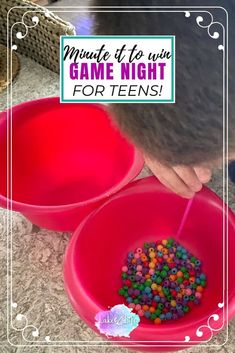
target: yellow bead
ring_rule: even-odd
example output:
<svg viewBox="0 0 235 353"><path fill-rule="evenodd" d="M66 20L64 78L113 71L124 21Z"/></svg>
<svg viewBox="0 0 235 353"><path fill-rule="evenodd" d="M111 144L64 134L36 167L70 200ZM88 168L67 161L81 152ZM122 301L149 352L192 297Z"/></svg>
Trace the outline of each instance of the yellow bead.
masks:
<svg viewBox="0 0 235 353"><path fill-rule="evenodd" d="M149 264L149 268L155 268L155 263L151 262Z"/></svg>
<svg viewBox="0 0 235 353"><path fill-rule="evenodd" d="M157 290L157 286L158 287L156 283L153 283L151 286L152 291L153 290Z"/></svg>
<svg viewBox="0 0 235 353"><path fill-rule="evenodd" d="M150 247L149 249L149 253L152 252L156 251L153 249L155 248Z"/></svg>
<svg viewBox="0 0 235 353"><path fill-rule="evenodd" d="M167 240L162 240L162 244L165 245L167 245Z"/></svg>
<svg viewBox="0 0 235 353"><path fill-rule="evenodd" d="M149 256L151 259L155 257L156 257L156 253L153 251L152 250L149 254Z"/></svg>
<svg viewBox="0 0 235 353"><path fill-rule="evenodd" d="M172 307L176 307L177 304L175 300L171 300L171 305Z"/></svg>

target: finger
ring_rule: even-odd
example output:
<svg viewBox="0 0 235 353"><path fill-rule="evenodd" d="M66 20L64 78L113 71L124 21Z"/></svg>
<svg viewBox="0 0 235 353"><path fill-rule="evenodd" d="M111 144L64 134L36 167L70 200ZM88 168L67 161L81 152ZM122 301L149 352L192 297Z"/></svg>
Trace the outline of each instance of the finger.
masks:
<svg viewBox="0 0 235 353"><path fill-rule="evenodd" d="M202 184L197 175L192 167L186 166L175 166L177 167L173 167L173 168L177 174L182 180L191 190L195 192L199 192L201 190L202 186Z"/></svg>
<svg viewBox="0 0 235 353"><path fill-rule="evenodd" d="M194 192L182 181L173 169L169 167L156 162L152 163L148 161L148 165L151 170L161 183L174 192L179 195L186 198L191 198L194 196Z"/></svg>
<svg viewBox="0 0 235 353"><path fill-rule="evenodd" d="M210 168L202 167L194 167L194 170L197 176L201 183L207 183L211 180L212 174L212 170Z"/></svg>

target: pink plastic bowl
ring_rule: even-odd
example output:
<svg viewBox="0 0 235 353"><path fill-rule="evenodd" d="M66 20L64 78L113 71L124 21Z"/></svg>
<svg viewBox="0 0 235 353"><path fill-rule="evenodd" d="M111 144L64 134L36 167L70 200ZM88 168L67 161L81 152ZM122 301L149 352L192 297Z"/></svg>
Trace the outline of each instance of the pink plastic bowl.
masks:
<svg viewBox="0 0 235 353"><path fill-rule="evenodd" d="M104 106L93 104L60 104L58 97L30 101L13 107L12 112L12 127L10 121L10 113L8 120L9 124L7 129L7 112L0 113L0 168L1 172L0 185L0 205L4 207L10 207L7 197L13 200L12 204L13 210L19 211L35 224L49 229L70 231L75 229L81 220L105 201L107 197L118 191L131 181L140 171L143 165L143 160L139 153L118 131L112 124ZM12 196L10 185L11 181L8 177L8 195L7 191L7 171L10 177L10 161L11 147L9 143L8 160L7 159L7 134L9 142L11 129L12 128Z"/></svg>
<svg viewBox="0 0 235 353"><path fill-rule="evenodd" d="M146 241L153 241L171 236L175 236L186 205L186 200L170 192L153 177L149 177L134 182L116 195L104 205L87 217L74 233L67 248L64 266L64 276L65 286L74 309L87 324L98 333L95 324L95 315L100 311L124 302L118 291L121 286L121 268L127 253L142 245ZM223 262L223 249L227 247L226 233L223 240L223 201L206 187L195 196L186 224L179 241L202 261L208 284L203 296L201 305L193 308L191 312L178 320L158 325L151 324L145 321L132 331L129 338L111 338L117 342L122 341L131 348L135 345L146 345L141 347L135 347L136 350L149 351L171 351L185 348L209 339L218 331L212 331L223 327L223 322L227 320L226 313L228 309L228 320L235 314L235 258L234 254L235 244L235 215L228 210L229 258L225 257ZM226 300L226 280L228 273L228 304ZM199 337L196 332L202 325L207 325L201 329L203 336ZM147 341L168 341L164 342L145 342ZM218 315L213 320L212 314ZM225 268L228 260L228 270ZM190 342L184 344L185 339ZM129 341L140 341L135 343Z"/></svg>

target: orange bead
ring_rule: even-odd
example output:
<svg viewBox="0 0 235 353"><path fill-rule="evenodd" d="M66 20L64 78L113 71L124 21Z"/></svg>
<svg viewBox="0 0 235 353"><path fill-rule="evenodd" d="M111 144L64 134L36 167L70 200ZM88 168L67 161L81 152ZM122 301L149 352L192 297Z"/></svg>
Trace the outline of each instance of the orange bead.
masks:
<svg viewBox="0 0 235 353"><path fill-rule="evenodd" d="M163 245L167 245L167 240L164 239L163 241L162 239L162 243Z"/></svg>
<svg viewBox="0 0 235 353"><path fill-rule="evenodd" d="M204 288L201 286L197 286L196 291L201 292L203 292Z"/></svg>
<svg viewBox="0 0 235 353"><path fill-rule="evenodd" d="M152 313L154 313L156 309L152 306L149 308L149 311Z"/></svg>
<svg viewBox="0 0 235 353"><path fill-rule="evenodd" d="M152 262L155 264L157 263L157 258L155 257L156 258L152 258L151 261Z"/></svg>
<svg viewBox="0 0 235 353"><path fill-rule="evenodd" d="M143 305L142 308L144 311L148 311L149 310L149 306L147 305Z"/></svg>
<svg viewBox="0 0 235 353"><path fill-rule="evenodd" d="M145 277L146 279L150 279L150 274L146 274Z"/></svg>
<svg viewBox="0 0 235 353"><path fill-rule="evenodd" d="M189 280L190 283L195 283L195 277L190 277Z"/></svg>
<svg viewBox="0 0 235 353"><path fill-rule="evenodd" d="M163 245L159 244L157 247L157 250L161 251L163 249Z"/></svg>
<svg viewBox="0 0 235 353"><path fill-rule="evenodd" d="M178 277L182 277L183 275L184 274L180 271L178 271L176 275Z"/></svg>
<svg viewBox="0 0 235 353"><path fill-rule="evenodd" d="M147 261L147 259L146 255L141 255L141 261L143 262Z"/></svg>
<svg viewBox="0 0 235 353"><path fill-rule="evenodd" d="M133 258L132 260L132 264L135 264L137 260L135 259L137 258Z"/></svg>
<svg viewBox="0 0 235 353"><path fill-rule="evenodd" d="M160 318L156 318L154 321L155 324L161 324L161 319Z"/></svg>
<svg viewBox="0 0 235 353"><path fill-rule="evenodd" d="M172 275L169 276L170 281L175 281L176 280L176 276L172 274Z"/></svg>
<svg viewBox="0 0 235 353"><path fill-rule="evenodd" d="M151 262L149 264L149 268L155 268L155 263Z"/></svg>
<svg viewBox="0 0 235 353"><path fill-rule="evenodd" d="M168 249L167 248L163 248L162 251L162 252L164 255L168 254Z"/></svg>

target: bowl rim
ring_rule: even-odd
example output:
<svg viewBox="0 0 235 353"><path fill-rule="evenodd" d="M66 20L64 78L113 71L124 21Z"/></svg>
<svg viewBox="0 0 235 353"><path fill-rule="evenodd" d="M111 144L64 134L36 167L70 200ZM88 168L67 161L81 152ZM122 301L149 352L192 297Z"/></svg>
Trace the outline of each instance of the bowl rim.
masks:
<svg viewBox="0 0 235 353"><path fill-rule="evenodd" d="M79 225L72 235L67 246L64 258L63 272L64 280L64 286L70 300L76 312L80 315L76 309L74 293L70 288L69 282L70 283L75 280L74 286L79 290L80 296L86 297L87 302L88 300L87 306L91 307L97 312L104 310L109 310L98 303L98 302L86 288L83 281L79 277L75 268L75 264L74 260L76 257L75 250L78 239L87 222L94 217L104 208L115 199L120 197L125 196L126 192L129 192L129 185L123 192L113 197L87 216ZM194 327L195 333L198 327L195 325L203 326L208 319L208 315L206 315L190 321L182 323L178 326L169 324L163 326L167 327L169 335L172 334L176 334L180 332L184 329L192 330ZM156 333L161 331L163 327L162 325L150 325L145 323L141 323L135 330L136 333L138 329L143 333L151 332ZM228 303L226 299L223 307L227 306L229 321L235 314L235 297L232 293L228 298ZM132 182L131 186L144 182L149 183L155 182L161 185L163 191L167 193L173 193L167 189L153 176L149 176ZM202 192L210 193L214 199L213 201L219 202L223 205L223 200L214 192L204 185L202 189L198 194L200 198ZM235 216L231 209L228 206L228 217L235 229ZM211 314L218 314L222 312L224 308L216 307ZM226 312L223 325L227 320ZM88 324L90 324L86 319L82 317ZM67 273L69 268L69 279ZM138 342L143 342L143 340L139 340ZM229 314L229 309L231 310ZM155 341L148 341L151 342Z"/></svg>
<svg viewBox="0 0 235 353"><path fill-rule="evenodd" d="M144 165L144 161L143 157L141 153L131 142L127 140L127 141L133 148L133 157L131 166L122 179L122 180L117 182L103 193L89 199L77 202L64 204L54 205L41 205L26 203L12 199L8 198L0 193L0 202L6 204L10 204L14 210L18 210L22 212L26 210L29 211L37 210L48 212L47 211L72 209L77 207L81 207L88 206L103 200L118 192L122 189L136 177L141 171ZM7 110L0 112L0 126L7 121L7 112L20 109L32 105L39 104L46 101L56 102L60 102L60 99L57 95L52 97L44 97L28 101L23 102L16 105ZM104 104L96 103L75 103L80 106L82 105L91 106L103 111L110 117L110 115L106 108ZM120 133L125 140L127 138Z"/></svg>

